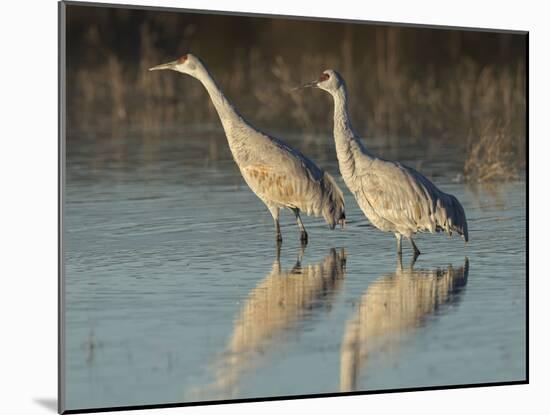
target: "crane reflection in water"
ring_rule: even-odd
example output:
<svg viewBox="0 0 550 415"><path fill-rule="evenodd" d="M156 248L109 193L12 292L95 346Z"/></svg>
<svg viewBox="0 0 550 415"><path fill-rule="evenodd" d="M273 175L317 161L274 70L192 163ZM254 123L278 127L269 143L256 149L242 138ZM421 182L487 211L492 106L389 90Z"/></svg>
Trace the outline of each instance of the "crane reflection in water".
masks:
<svg viewBox="0 0 550 415"><path fill-rule="evenodd" d="M213 383L203 388L192 391L192 399L205 398L210 396L230 398L237 394L240 378L262 361L262 356L272 347L284 340L285 334L298 327L300 323L307 320L319 309L330 308L335 296L342 287L345 276L346 253L344 249L332 249L322 261L305 265L301 264L305 248L302 244L295 266L288 270L282 270L280 262L280 250L278 249L271 271L249 294L234 321L233 331L224 351L214 362L215 379Z"/></svg>
<svg viewBox="0 0 550 415"><path fill-rule="evenodd" d="M403 268L400 255L398 257L398 266L394 273L381 277L370 285L360 300L356 314L347 323L341 347L340 370L340 391L345 392L360 389L362 385L358 385L358 380L367 360L377 353L390 348L405 334L422 325L426 318L433 314L439 306L449 303L467 283L469 267L469 261L466 257L464 266L430 269L413 269L414 260L408 268Z"/></svg>

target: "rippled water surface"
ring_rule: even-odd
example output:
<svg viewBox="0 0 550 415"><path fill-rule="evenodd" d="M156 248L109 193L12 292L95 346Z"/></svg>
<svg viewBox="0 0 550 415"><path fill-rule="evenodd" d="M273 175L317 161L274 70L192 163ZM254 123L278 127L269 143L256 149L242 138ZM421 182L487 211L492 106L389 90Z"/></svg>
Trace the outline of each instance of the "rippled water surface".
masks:
<svg viewBox="0 0 550 415"><path fill-rule="evenodd" d="M65 225L66 359L66 405L68 409L256 397L521 380L525 378L526 232L526 187L523 181L490 187L469 187L457 179L461 166L456 149L433 146L412 146L390 151L378 143L369 143L373 152L400 160L420 170L462 202L468 216L471 241L465 246L461 239L427 233L415 239L423 254L411 269L411 248L405 242L402 265L397 262L394 235L379 232L369 224L339 177L330 139L319 138L304 151L336 177L346 196L347 228L330 231L321 219L303 217L311 242L302 250L292 213L282 213L283 245L278 259L271 215L242 180L219 131L158 139L74 140L67 144ZM303 149L304 139L296 136L289 141Z"/></svg>

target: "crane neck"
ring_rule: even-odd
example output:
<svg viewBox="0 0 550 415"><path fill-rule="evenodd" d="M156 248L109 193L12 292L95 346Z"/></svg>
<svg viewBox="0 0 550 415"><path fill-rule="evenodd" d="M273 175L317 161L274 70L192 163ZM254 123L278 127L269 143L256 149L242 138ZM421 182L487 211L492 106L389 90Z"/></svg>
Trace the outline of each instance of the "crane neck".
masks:
<svg viewBox="0 0 550 415"><path fill-rule="evenodd" d="M348 98L346 86L343 84L334 92L332 94L334 101L334 136L337 144L348 145L352 144L360 149L365 155L372 156L364 145L362 140L352 127L348 107Z"/></svg>
<svg viewBox="0 0 550 415"><path fill-rule="evenodd" d="M357 166L360 158L364 156L368 158L372 157L363 144L361 139L354 131L350 120L348 108L348 99L346 87L343 83L335 92L331 92L334 100L334 136L337 156L341 173L346 184L350 189L354 188L355 179L358 174Z"/></svg>
<svg viewBox="0 0 550 415"><path fill-rule="evenodd" d="M238 123L247 123L230 101L226 98L221 89L210 73L202 64L196 77L203 85L208 93L220 119L227 137L230 138L232 128Z"/></svg>
<svg viewBox="0 0 550 415"><path fill-rule="evenodd" d="M347 91L345 85L341 85L332 95L334 100L334 120L335 137L337 131L339 138L350 140L354 138L354 134L349 116Z"/></svg>

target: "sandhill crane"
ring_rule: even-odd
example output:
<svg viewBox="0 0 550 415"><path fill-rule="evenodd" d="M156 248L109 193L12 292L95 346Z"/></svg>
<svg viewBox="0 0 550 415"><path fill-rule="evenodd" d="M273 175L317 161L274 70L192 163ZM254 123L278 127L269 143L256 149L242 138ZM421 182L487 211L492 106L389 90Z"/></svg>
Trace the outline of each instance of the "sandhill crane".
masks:
<svg viewBox="0 0 550 415"><path fill-rule="evenodd" d="M216 398L234 396L239 382L244 373L251 370L266 353L283 340L288 332L294 329L318 308L325 309L322 305L329 305L333 303L336 295L341 290L345 276L346 253L344 249L337 250L333 248L322 261L309 264L302 264L303 249L299 252L297 262L291 270L282 269L278 251L270 272L249 294L235 319L232 334L224 351L213 365L216 369L215 383L193 391L191 399L208 399L214 393Z"/></svg>
<svg viewBox="0 0 550 415"><path fill-rule="evenodd" d="M392 349L392 345L399 342L402 337L419 326L442 305L452 302L467 283L470 262L466 258L463 266L456 268L450 266L443 268L413 270L413 264L403 270L399 256L398 267L394 273L382 276L370 285L359 302L355 316L348 321L341 347L340 388L341 392L356 390L361 369L368 358L378 360L373 355L383 350Z"/></svg>
<svg viewBox="0 0 550 415"><path fill-rule="evenodd" d="M368 151L352 128L348 112L348 100L346 86L342 77L335 70L325 70L318 80L308 83L302 87L317 87L330 93L334 100L334 137L340 171L346 185L353 194L361 209L373 225L383 231L394 233L397 240L397 253L402 254L402 236L410 239L416 258L420 253L411 235L419 232L437 232L444 231L451 235L455 231L468 241L468 228L465 214L462 206L454 196L443 192L419 172L398 162L384 160L375 156Z"/></svg>
<svg viewBox="0 0 550 415"><path fill-rule="evenodd" d="M284 142L258 130L247 122L225 96L203 63L195 55L187 54L174 61L153 67L148 70L173 70L193 77L200 81L208 93L219 116L227 138L232 155L245 181L251 189L266 205L273 217L275 224L277 241L282 242L279 220L280 208L288 208L294 212L301 234L301 241L306 244L308 236L299 213L304 212L308 215L323 216L332 230L338 222L343 226L345 221L344 203L343 194L331 176L320 168L311 160Z"/></svg>

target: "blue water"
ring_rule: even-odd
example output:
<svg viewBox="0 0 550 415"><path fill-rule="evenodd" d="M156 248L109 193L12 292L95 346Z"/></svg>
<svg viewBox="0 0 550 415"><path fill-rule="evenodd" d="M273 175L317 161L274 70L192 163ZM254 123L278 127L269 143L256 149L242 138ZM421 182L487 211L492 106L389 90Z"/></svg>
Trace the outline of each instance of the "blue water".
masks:
<svg viewBox="0 0 550 415"><path fill-rule="evenodd" d="M330 138L319 138L304 151L337 178L346 197L347 228L330 231L321 219L303 217L311 241L303 251L292 213L282 213L283 244L278 261L273 224L267 209L245 185L219 132L182 134L162 141L130 136L113 140L68 141L65 219L65 261L66 409L70 409L318 393L521 380L525 378L526 228L526 187L523 181L488 187L465 185L460 179L461 161L454 150L443 147L387 149L379 142L370 146L375 152L417 168L462 202L468 217L471 241L465 246L462 239L424 233L415 239L423 254L411 269L411 250L405 242L402 265L397 262L394 236L373 229L339 178ZM289 140L300 148L301 136Z"/></svg>

